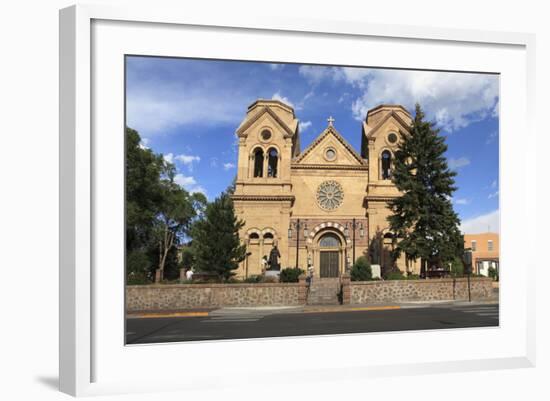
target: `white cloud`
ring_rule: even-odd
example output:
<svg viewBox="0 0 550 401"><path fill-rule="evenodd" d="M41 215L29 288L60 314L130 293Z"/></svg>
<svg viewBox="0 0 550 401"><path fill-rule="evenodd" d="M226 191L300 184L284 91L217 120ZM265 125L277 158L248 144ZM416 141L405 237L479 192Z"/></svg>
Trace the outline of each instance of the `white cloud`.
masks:
<svg viewBox="0 0 550 401"><path fill-rule="evenodd" d="M174 162L174 157L173 153L163 154L163 158L165 162L173 164Z"/></svg>
<svg viewBox="0 0 550 401"><path fill-rule="evenodd" d="M207 192L205 188L199 185L195 186L190 189L189 188L189 192L193 194L196 193L201 193L207 196Z"/></svg>
<svg viewBox="0 0 550 401"><path fill-rule="evenodd" d="M219 95L220 91L208 90L199 85L191 87L172 82L145 81L138 86L128 88L127 105L127 125L137 130L140 134L152 137L164 134L168 130L178 127L194 124L210 125L227 124L237 125L242 118L243 112L252 99L239 92L232 93L230 102L224 97Z"/></svg>
<svg viewBox="0 0 550 401"><path fill-rule="evenodd" d="M362 68L346 67L342 67L339 72L334 74L335 79L344 79L348 83L364 88L366 87L366 79L372 76L376 70Z"/></svg>
<svg viewBox="0 0 550 401"><path fill-rule="evenodd" d="M498 131L494 130L496 131L492 131L488 136L486 140L486 144L488 145L494 142L495 140L498 136Z"/></svg>
<svg viewBox="0 0 550 401"><path fill-rule="evenodd" d="M175 163L175 161L178 161L182 163L188 167L189 171L193 171L193 164L194 162L198 162L200 161L200 157L199 156L189 155L182 154L174 156L174 154L172 153L168 153L163 155L164 160L169 163Z"/></svg>
<svg viewBox="0 0 550 401"><path fill-rule="evenodd" d="M200 185L198 185L194 177L190 176L186 176L183 174L179 173L174 176L174 182L182 187L186 190L191 193L195 193L199 192L207 196L207 192L206 192L205 188Z"/></svg>
<svg viewBox="0 0 550 401"><path fill-rule="evenodd" d="M354 117L358 120L363 120L368 110L380 104L387 103L393 103L402 104L413 113L415 103L420 103L429 119L434 120L443 129L450 132L464 127L475 121L478 121L488 116L496 117L498 113L498 98L499 92L498 77L492 75L425 71L414 71L344 67L342 68L314 66L301 66L299 72L312 84L317 84L323 80L344 81L361 89L363 93L352 103L352 110Z"/></svg>
<svg viewBox="0 0 550 401"><path fill-rule="evenodd" d="M288 105L293 108L295 108L294 103L289 100L288 98L281 95L280 92L276 92L272 97L273 100L278 100Z"/></svg>
<svg viewBox="0 0 550 401"><path fill-rule="evenodd" d="M175 175L174 180L175 183L183 187L188 190L197 183L193 176L186 176L180 173L179 173Z"/></svg>
<svg viewBox="0 0 550 401"><path fill-rule="evenodd" d="M448 161L448 165L450 169L454 170L466 166L470 164L470 160L465 157L461 157L457 159L451 158Z"/></svg>
<svg viewBox="0 0 550 401"><path fill-rule="evenodd" d="M363 95L354 102L352 110L356 119L361 120L365 118L367 110L381 103L396 103L404 105L412 112L416 102L420 103L429 119L435 119L438 126L449 132L465 127L472 122L477 121L493 114L499 93L498 78L492 75L480 74L453 73L426 71L413 71L383 70L372 70L367 82L359 81L365 88Z"/></svg>
<svg viewBox="0 0 550 401"><path fill-rule="evenodd" d="M269 64L268 64L271 70L279 70L284 68L284 64L279 64L271 63Z"/></svg>
<svg viewBox="0 0 550 401"><path fill-rule="evenodd" d="M175 157L176 160L180 161L185 164L190 164L196 161L200 161L200 157L198 156L181 154Z"/></svg>
<svg viewBox="0 0 550 401"><path fill-rule="evenodd" d="M316 84L320 83L323 79L340 79L344 76L339 68L332 67L316 66L303 65L299 67L299 74L303 76L307 79L310 84Z"/></svg>
<svg viewBox="0 0 550 401"><path fill-rule="evenodd" d="M312 124L312 122L310 121L299 122L299 128L301 132L303 132L307 130Z"/></svg>
<svg viewBox="0 0 550 401"><path fill-rule="evenodd" d="M470 200L465 198L458 198L454 200L454 203L458 205L468 205L470 202Z"/></svg>
<svg viewBox="0 0 550 401"><path fill-rule="evenodd" d="M189 171L193 171L193 164L194 162L198 162L200 161L200 157L199 156L191 155L180 154L180 155L175 156L175 160L179 161L185 165L186 165Z"/></svg>
<svg viewBox="0 0 550 401"><path fill-rule="evenodd" d="M498 190L488 195L488 199L491 199L497 197L499 195L499 191Z"/></svg>
<svg viewBox="0 0 550 401"><path fill-rule="evenodd" d="M489 231L492 232L500 232L499 212L498 208L497 210L472 218L462 221L461 228L461 232L468 234L484 233Z"/></svg>
<svg viewBox="0 0 550 401"><path fill-rule="evenodd" d="M141 142L139 143L139 147L144 150L149 149L148 145L150 141L148 138L141 138Z"/></svg>
<svg viewBox="0 0 550 401"><path fill-rule="evenodd" d="M224 163L223 166L224 170L226 170L227 172L227 170L235 168L237 166L233 163L229 162L228 163Z"/></svg>

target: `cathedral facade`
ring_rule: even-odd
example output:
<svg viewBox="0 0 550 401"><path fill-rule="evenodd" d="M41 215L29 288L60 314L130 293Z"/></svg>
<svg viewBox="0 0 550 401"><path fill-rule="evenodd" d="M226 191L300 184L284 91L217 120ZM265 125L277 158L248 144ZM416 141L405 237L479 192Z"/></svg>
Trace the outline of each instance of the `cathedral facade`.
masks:
<svg viewBox="0 0 550 401"><path fill-rule="evenodd" d="M404 135L408 135L412 117L406 109L399 105L381 105L369 110L362 125L360 152L356 151L336 129L333 118L329 118L326 129L308 146L302 151L300 145L299 122L292 107L278 100L258 100L249 106L245 117L236 132L239 141L237 178L233 199L237 216L245 222L239 237L246 243L248 254L236 273L239 277L261 274L264 256L268 259L275 245L279 251L281 268L300 267L306 271L312 266L315 278L340 277L361 256L367 256L373 263L380 264L383 270L395 265L404 272L408 271L403 258L394 261L391 256L392 235L388 228L387 218L391 213L386 203L400 194L391 181L393 155ZM408 266L409 272L418 273L418 265Z"/></svg>

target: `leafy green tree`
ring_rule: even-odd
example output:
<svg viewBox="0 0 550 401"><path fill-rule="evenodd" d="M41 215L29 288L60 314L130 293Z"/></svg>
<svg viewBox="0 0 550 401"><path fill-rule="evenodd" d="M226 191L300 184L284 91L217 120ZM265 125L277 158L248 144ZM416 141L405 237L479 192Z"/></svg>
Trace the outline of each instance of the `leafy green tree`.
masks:
<svg viewBox="0 0 550 401"><path fill-rule="evenodd" d="M127 284L131 285L136 284L145 284L150 282L152 278L152 264L150 259L146 251L137 249L139 250L132 250L127 253L127 257L126 261L127 265Z"/></svg>
<svg viewBox="0 0 550 401"><path fill-rule="evenodd" d="M371 266L368 260L365 256L361 256L356 260L351 269L350 276L351 274L351 281L367 281L372 279L372 271Z"/></svg>
<svg viewBox="0 0 550 401"><path fill-rule="evenodd" d="M164 166L163 156L154 154L150 149L146 149L140 146L141 139L137 131L127 127L126 132L126 247L128 251L145 248L150 245L153 233L154 221L157 215L162 197L160 179Z"/></svg>
<svg viewBox="0 0 550 401"><path fill-rule="evenodd" d="M190 233L192 240L191 248L195 259L195 268L200 272L208 272L217 274L220 279L224 281L232 277L240 262L245 259L246 251L246 246L242 244L239 238L239 230L244 226L244 222L236 217L232 200L227 193L222 193L220 196L206 206L203 216L194 223Z"/></svg>
<svg viewBox="0 0 550 401"><path fill-rule="evenodd" d="M163 156L141 146L141 139L137 131L127 127L126 132L126 231L127 275L128 281L153 280L155 269L159 269L162 279L167 268L169 277L178 277L177 245L183 241L193 221L201 215L207 202L203 194L190 194L174 182L175 166L165 161Z"/></svg>
<svg viewBox="0 0 550 401"><path fill-rule="evenodd" d="M195 258L192 251L191 244L187 244L182 247L181 252L181 259L180 266L187 269L193 267L195 262Z"/></svg>
<svg viewBox="0 0 550 401"><path fill-rule="evenodd" d="M439 131L432 122L425 121L421 107L417 103L415 117L411 126L411 135L406 135L395 154L392 179L397 188L402 192L402 196L396 198L388 203L393 214L388 218L391 230L395 233L394 240L396 242L393 255L396 258L404 252L407 262L421 258L421 276L425 275L427 263L445 263L458 256L463 248L463 238L459 229L460 221L452 206L451 200L453 192L456 190L454 178L457 174L449 169L445 155L447 148L444 138L439 135Z"/></svg>
<svg viewBox="0 0 550 401"><path fill-rule="evenodd" d="M451 266L450 271L451 269L451 275L454 277L462 277L464 274L464 266L462 261L460 257L455 257L451 262Z"/></svg>
<svg viewBox="0 0 550 401"><path fill-rule="evenodd" d="M161 280L164 278L164 271L167 258L169 254L180 242L183 237L188 233L194 218L198 215L197 210L202 210L198 205L206 204L206 197L201 193L190 194L174 182L175 173L175 169L173 165L165 162L164 169L165 178L161 179L160 191L161 193L161 200L159 208L159 212L156 217L156 228L155 232L159 248L159 257L158 268L160 272Z"/></svg>

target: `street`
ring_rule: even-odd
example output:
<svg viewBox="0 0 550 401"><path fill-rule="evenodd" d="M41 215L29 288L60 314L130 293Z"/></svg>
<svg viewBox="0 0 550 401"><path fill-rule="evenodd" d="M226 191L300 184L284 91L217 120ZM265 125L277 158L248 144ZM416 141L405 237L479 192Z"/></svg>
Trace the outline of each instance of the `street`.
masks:
<svg viewBox="0 0 550 401"><path fill-rule="evenodd" d="M377 332L410 330L463 328L499 326L499 304L479 304L475 305L459 304L443 304L426 306L402 307L367 310L353 310L322 312L309 311L295 312L274 312L269 310L246 310L212 313L207 316L142 318L127 318L126 335L127 344L139 344L190 341L312 335Z"/></svg>

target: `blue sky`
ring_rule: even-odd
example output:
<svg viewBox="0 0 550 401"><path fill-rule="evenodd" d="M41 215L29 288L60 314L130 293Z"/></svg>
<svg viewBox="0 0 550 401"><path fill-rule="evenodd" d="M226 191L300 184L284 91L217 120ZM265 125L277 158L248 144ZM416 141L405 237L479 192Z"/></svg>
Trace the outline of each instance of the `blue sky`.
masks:
<svg viewBox="0 0 550 401"><path fill-rule="evenodd" d="M334 116L336 129L359 151L361 136L361 122L367 110L381 103L399 103L413 111L415 101L420 103L429 119L434 120L447 140L449 165L458 173L456 180L458 188L453 197L454 206L462 221L462 230L469 233L499 230L498 161L498 119L499 77L495 75L306 65L128 56L126 64L126 89L127 125L137 130L143 139L143 145L161 153L178 168L177 182L189 191L201 191L211 200L229 185L236 173L237 152L235 130L244 117L248 106L258 98L283 100L293 106L301 125L301 139L302 151L326 126L328 116Z"/></svg>

